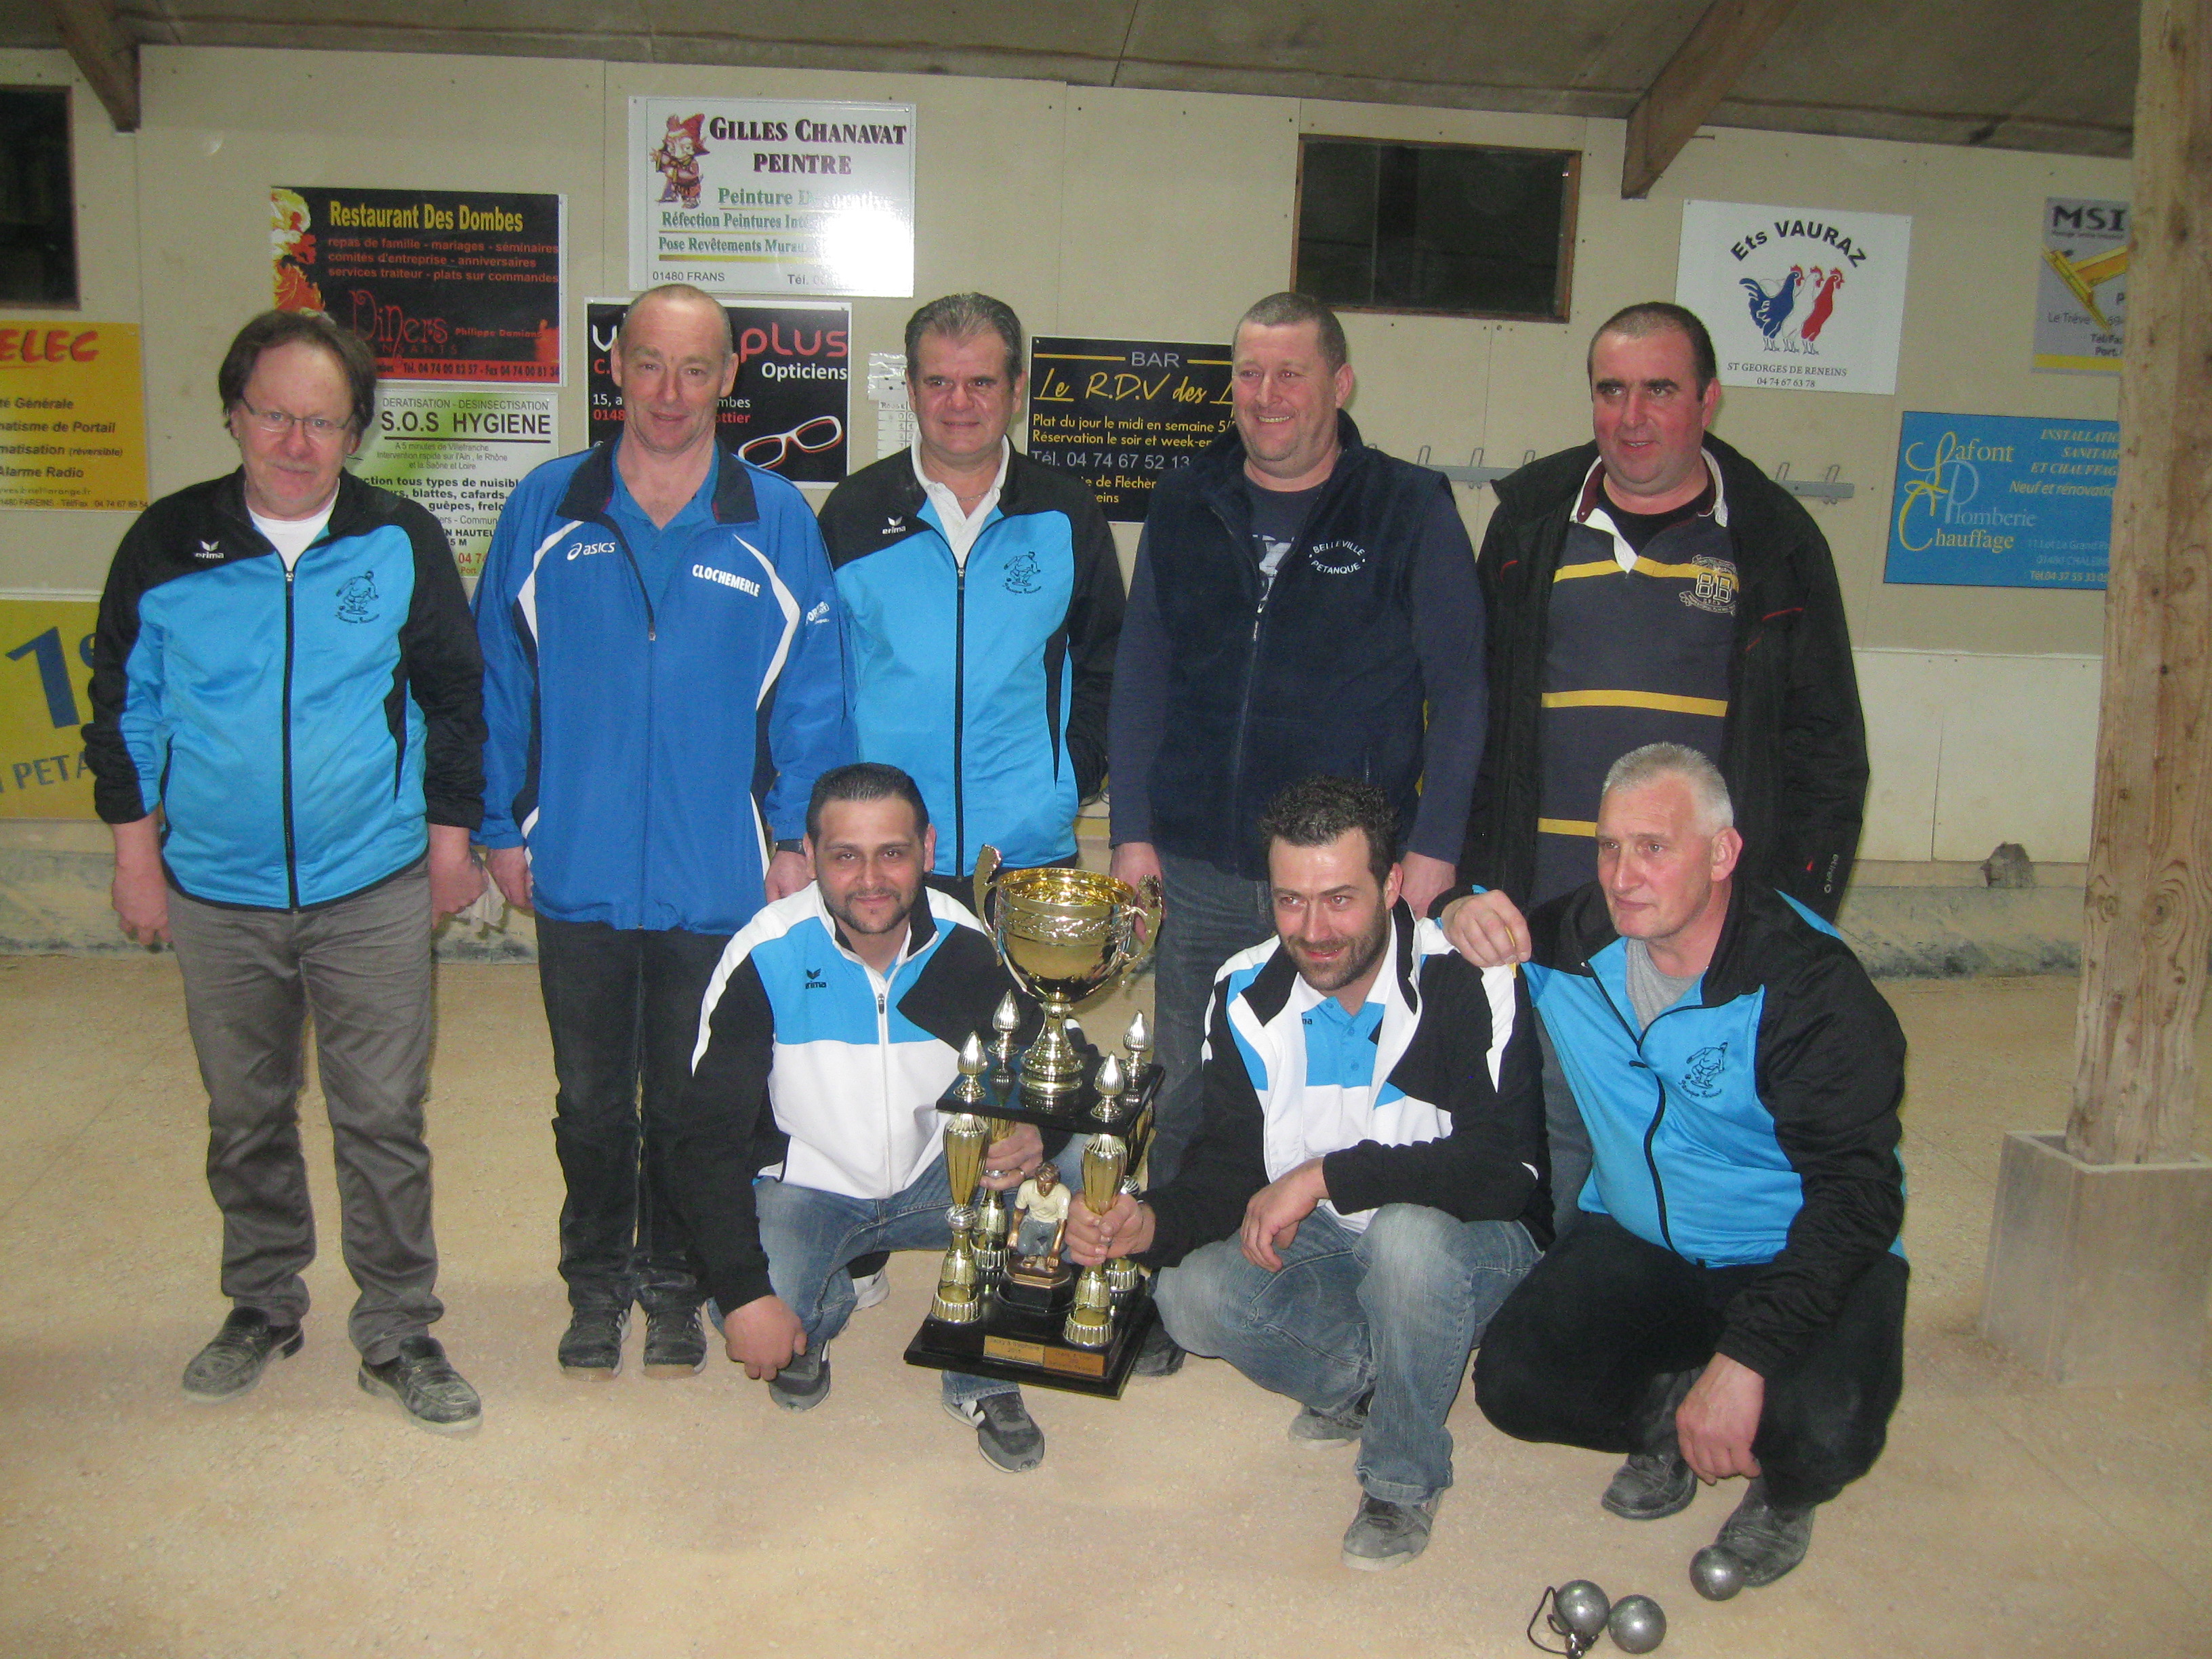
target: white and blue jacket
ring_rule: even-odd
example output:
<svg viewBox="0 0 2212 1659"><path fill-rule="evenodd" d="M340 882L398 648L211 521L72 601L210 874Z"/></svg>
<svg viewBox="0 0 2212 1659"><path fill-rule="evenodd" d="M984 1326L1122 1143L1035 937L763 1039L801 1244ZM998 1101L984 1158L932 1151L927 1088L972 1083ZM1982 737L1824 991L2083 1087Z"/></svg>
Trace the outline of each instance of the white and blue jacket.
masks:
<svg viewBox="0 0 2212 1659"><path fill-rule="evenodd" d="M799 837L814 779L851 758L835 592L812 512L789 482L718 453L711 524L695 533L652 592L612 514L615 444L610 443L540 465L519 486L502 510L474 602L485 663L484 846L530 848L535 908L556 919L641 929L731 933L760 907L770 842Z"/></svg>
<svg viewBox="0 0 2212 1659"><path fill-rule="evenodd" d="M848 694L860 759L897 765L915 779L939 829L937 872L968 875L987 842L1013 868L1041 865L1073 856L1077 807L1098 791L1105 774L1107 714L1125 598L1109 525L1083 481L1010 451L999 501L963 562L957 562L906 450L880 460L838 486L824 505L821 520L844 613Z"/></svg>
<svg viewBox="0 0 2212 1659"><path fill-rule="evenodd" d="M108 573L94 642L91 722L82 729L98 813L108 823L136 823L160 809L167 878L184 893L210 904L280 910L317 908L356 894L404 872L426 854L426 821L473 830L481 809L480 661L461 582L442 529L420 505L342 473L326 528L290 569L251 521L240 472L189 487L151 505L127 531Z"/></svg>
<svg viewBox="0 0 2212 1659"><path fill-rule="evenodd" d="M934 1105L957 1073L957 1051L970 1033L988 1033L993 1012L1012 986L975 917L956 901L927 888L910 916L906 951L884 976L848 949L815 884L764 908L729 941L705 994L691 1079L679 1097L672 1127L672 1189L706 1269L704 1285L726 1313L770 1292L768 1262L759 1239L751 1184L759 1176L857 1199L885 1200L911 1186L939 1155L944 1120Z"/></svg>
<svg viewBox="0 0 2212 1659"><path fill-rule="evenodd" d="M1526 975L1590 1135L1595 1164L1579 1205L1702 1267L1766 1267L1727 1307L1719 1350L1765 1376L1833 1318L1852 1282L1869 1261L1897 1246L1905 1202L1899 1114L1905 1044L1895 1016L1835 931L1798 902L1767 886L1738 881L1711 962L1697 984L1638 1031L1626 988L1626 945L1613 928L1600 887L1593 883L1536 908L1528 918L1534 952Z"/></svg>
<svg viewBox="0 0 2212 1659"><path fill-rule="evenodd" d="M1461 1220L1520 1220L1540 1247L1550 1242L1548 1164L1535 1048L1524 993L1511 969L1478 969L1456 955L1434 922L1415 922L1402 902L1393 909L1386 966L1369 994L1382 1012L1370 1035L1377 1050L1367 1076L1349 1078L1312 1060L1309 1026L1325 995L1308 986L1275 939L1230 957L1215 978L1203 1065L1202 1123L1171 1183L1145 1196L1156 1218L1147 1266L1170 1266L1200 1246L1237 1235L1250 1196L1312 1157L1322 1156L1331 1212L1356 1231L1384 1203L1414 1203L1439 1209Z"/></svg>

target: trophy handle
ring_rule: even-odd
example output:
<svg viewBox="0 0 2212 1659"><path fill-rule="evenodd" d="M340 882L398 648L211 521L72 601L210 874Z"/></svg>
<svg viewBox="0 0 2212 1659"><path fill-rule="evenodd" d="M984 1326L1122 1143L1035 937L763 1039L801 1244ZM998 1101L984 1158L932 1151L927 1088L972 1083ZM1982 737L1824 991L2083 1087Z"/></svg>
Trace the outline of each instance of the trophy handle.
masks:
<svg viewBox="0 0 2212 1659"><path fill-rule="evenodd" d="M1158 877L1148 875L1134 890L1137 902L1134 910L1124 912L1121 919L1122 939L1117 944L1113 977L1123 977L1136 970L1151 957L1157 946L1163 915L1162 887ZM1141 919L1143 928L1141 938L1138 936L1137 923Z"/></svg>
<svg viewBox="0 0 2212 1659"><path fill-rule="evenodd" d="M994 879L1002 862L1001 855L995 847L987 843L981 848L973 876L973 891L975 912L985 929L995 940L997 933L989 908Z"/></svg>

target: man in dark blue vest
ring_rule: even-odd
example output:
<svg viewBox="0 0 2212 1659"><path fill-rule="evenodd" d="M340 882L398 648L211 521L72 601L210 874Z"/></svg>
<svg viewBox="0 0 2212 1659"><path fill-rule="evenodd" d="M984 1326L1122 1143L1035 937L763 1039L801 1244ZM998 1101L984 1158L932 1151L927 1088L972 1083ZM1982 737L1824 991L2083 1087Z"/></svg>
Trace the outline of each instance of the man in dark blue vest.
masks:
<svg viewBox="0 0 2212 1659"><path fill-rule="evenodd" d="M1167 912L1155 978L1158 1054L1166 1072L1149 1170L1155 1185L1171 1179L1198 1120L1200 1050L1208 991L1223 961L1274 933L1260 812L1280 790L1307 777L1330 774L1375 783L1396 808L1404 850L1402 896L1417 918L1452 882L1484 726L1483 622L1470 543L1445 479L1368 447L1342 408L1354 388L1342 328L1326 306L1286 292L1258 301L1238 324L1233 350L1234 429L1158 488L1140 542L1117 660L1109 731L1115 873L1127 880L1162 877ZM1172 1351L1149 1354L1142 1370L1173 1369Z"/></svg>

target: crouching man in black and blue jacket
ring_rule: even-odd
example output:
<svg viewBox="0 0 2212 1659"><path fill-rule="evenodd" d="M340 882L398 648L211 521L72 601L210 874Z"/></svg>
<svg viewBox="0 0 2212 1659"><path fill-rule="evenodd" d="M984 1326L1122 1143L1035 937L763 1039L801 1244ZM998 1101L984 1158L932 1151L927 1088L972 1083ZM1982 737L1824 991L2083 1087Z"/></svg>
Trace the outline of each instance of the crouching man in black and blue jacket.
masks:
<svg viewBox="0 0 2212 1659"><path fill-rule="evenodd" d="M1201 1127L1174 1178L1139 1201L1126 1195L1098 1218L1076 1197L1067 1218L1067 1255L1087 1265L1122 1254L1163 1270L1155 1293L1168 1334L1191 1352L1226 1358L1255 1382L1301 1402L1289 1436L1303 1447L1358 1443L1362 1504L1343 1540L1346 1565L1374 1571L1409 1562L1425 1547L1437 1498L1452 1480L1452 1438L1444 1425L1471 1346L1549 1237L1550 1206L1531 1022L1511 969L1474 969L1401 900L1395 802L1374 785L1317 776L1284 790L1261 815L1277 939L1231 957L1216 977L1209 1014Z"/></svg>
<svg viewBox="0 0 2212 1659"><path fill-rule="evenodd" d="M1591 1130L1595 1167L1578 1200L1583 1214L1495 1316L1474 1370L1479 1403L1495 1425L1518 1437L1628 1454L1601 1500L1607 1510L1633 1520L1672 1516L1692 1503L1699 1480L1749 1477L1741 1503L1692 1569L1699 1589L1717 1596L1779 1578L1804 1557L1814 1510L1873 1466L1899 1395L1907 1267L1898 1248L1905 1194L1898 1150L1905 1041L1891 1010L1828 924L1775 890L1732 879L1741 847L1725 781L1702 753L1656 743L1624 756L1607 778L1596 828L1599 880L1540 906L1526 921L1496 892L1454 900L1442 919L1452 941L1477 963L1527 959L1533 996Z"/></svg>
<svg viewBox="0 0 2212 1659"><path fill-rule="evenodd" d="M949 1243L947 1178L937 1101L957 1074L958 1047L984 1029L1012 983L972 913L922 884L933 860L935 833L914 780L896 767L862 763L823 773L808 802L805 848L815 881L763 908L729 941L706 991L691 1077L680 1095L672 1130L672 1194L704 1263L711 1318L719 1319L727 1352L787 1410L809 1410L830 1393L828 1349L858 1304L850 1262L893 1249L943 1249ZM1045 1442L1013 1382L945 1372L942 1396L948 1413L975 1428L981 1455L1000 1469L1018 1474L1042 1462ZM1045 1151L1038 1129L1024 1124L985 1150L983 1183L994 1190L1014 1189L1038 1168Z"/></svg>

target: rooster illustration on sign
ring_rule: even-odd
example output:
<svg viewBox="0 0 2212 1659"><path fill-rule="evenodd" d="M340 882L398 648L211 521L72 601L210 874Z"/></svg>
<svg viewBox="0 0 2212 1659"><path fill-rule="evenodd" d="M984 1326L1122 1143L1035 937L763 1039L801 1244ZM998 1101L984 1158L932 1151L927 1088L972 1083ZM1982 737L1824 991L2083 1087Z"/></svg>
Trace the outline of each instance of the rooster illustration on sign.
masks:
<svg viewBox="0 0 2212 1659"><path fill-rule="evenodd" d="M1755 278L1741 277L1751 319L1763 337L1767 350L1819 356L1815 343L1832 315L1844 277L1844 270L1792 265L1771 290ZM1801 308L1798 301L1809 295L1809 303ZM1789 327L1794 316L1797 325Z"/></svg>

